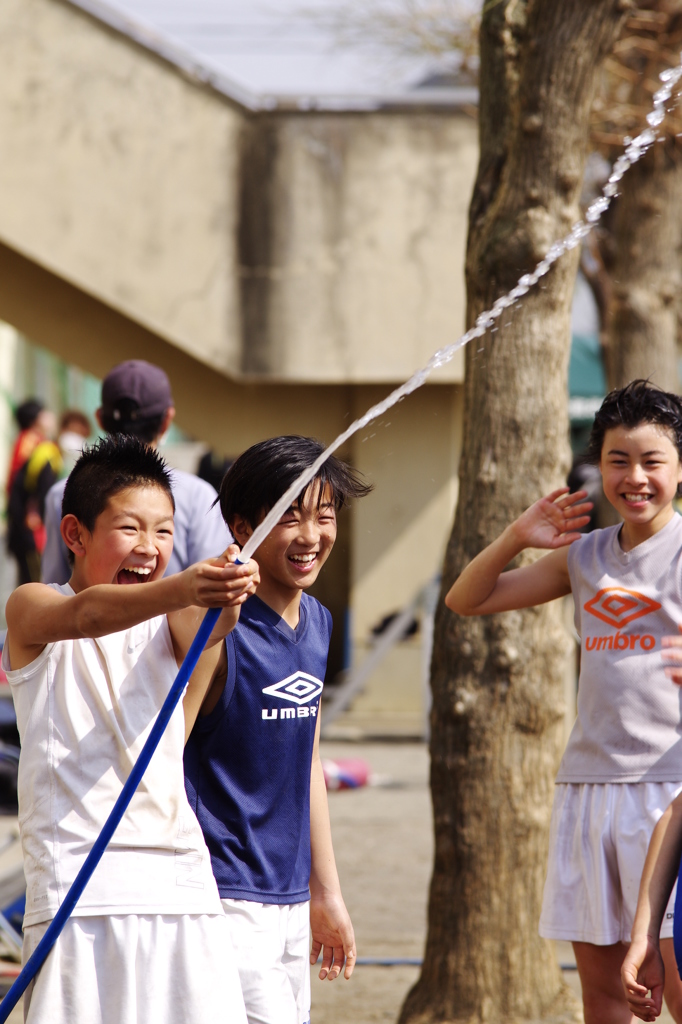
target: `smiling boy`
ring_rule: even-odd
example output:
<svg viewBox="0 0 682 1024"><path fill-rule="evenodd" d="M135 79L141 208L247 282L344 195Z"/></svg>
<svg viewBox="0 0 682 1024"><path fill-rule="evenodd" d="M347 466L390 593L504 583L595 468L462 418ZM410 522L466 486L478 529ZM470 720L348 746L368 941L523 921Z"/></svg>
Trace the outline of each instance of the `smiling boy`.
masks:
<svg viewBox="0 0 682 1024"><path fill-rule="evenodd" d="M650 836L663 811L682 790L679 742L682 721L679 692L666 676L662 654L664 638L676 632L682 603L682 519L672 507L682 476L682 400L639 379L607 396L595 418L587 456L601 469L604 493L624 522L583 536L576 531L588 522L585 491L570 495L564 487L533 504L467 566L446 597L446 605L460 615L487 615L539 604L573 593L576 625L581 641L578 715L559 769L550 829L550 855L540 925L543 937L572 941L581 982L585 1024L620 1024L631 1019L619 973L633 924L639 882ZM661 931L663 956L667 965L665 998L674 1020L682 1022L682 985L674 967L671 900ZM557 549L525 567L503 571L526 548Z"/></svg>
<svg viewBox="0 0 682 1024"><path fill-rule="evenodd" d="M185 796L182 769L183 744L218 664L222 641L238 619L239 607L256 586L256 567L233 565L237 549L162 580L173 545L173 501L169 473L157 452L132 436L106 438L82 455L68 480L63 500L62 534L74 562L68 585L28 584L14 591L7 605L8 634L2 660L13 692L22 744L19 772L19 813L27 888L24 940L25 959L37 945L93 845L145 741L206 607L224 608L185 694L184 707L177 707L142 782L97 869L25 1000L28 1024L204 1024L207 1020L239 1024L245 1017L233 951L202 834Z"/></svg>
<svg viewBox="0 0 682 1024"><path fill-rule="evenodd" d="M232 931L248 1018L251 1024L307 1024L310 1017L310 964L324 951L319 978L335 979L344 967L349 979L356 959L353 928L342 897L333 854L325 785L319 754L320 699L326 667L331 627L330 613L305 592L317 578L332 549L336 536L336 512L350 499L370 491L347 466L332 457L255 552L261 574L257 594L244 604L238 625L225 641L223 673L212 684L185 752L185 772L188 795L204 832L222 900ZM324 446L308 437L277 437L253 446L234 462L220 488L221 511L236 540L242 545L282 494L321 453Z"/></svg>

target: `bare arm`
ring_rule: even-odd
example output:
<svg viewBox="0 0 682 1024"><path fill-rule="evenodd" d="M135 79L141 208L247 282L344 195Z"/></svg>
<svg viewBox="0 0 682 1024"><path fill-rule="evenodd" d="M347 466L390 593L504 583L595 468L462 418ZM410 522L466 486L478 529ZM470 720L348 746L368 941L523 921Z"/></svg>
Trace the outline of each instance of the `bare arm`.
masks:
<svg viewBox="0 0 682 1024"><path fill-rule="evenodd" d="M247 566L227 565L224 558L193 565L183 572L158 581L132 586L105 584L89 587L74 596L66 596L42 584L27 584L14 591L6 605L10 661L14 669L30 664L48 643L60 640L102 636L121 631L153 617L197 605L201 607L224 606L231 604L237 590L244 587L243 580L251 578L252 570Z"/></svg>
<svg viewBox="0 0 682 1024"><path fill-rule="evenodd" d="M679 868L682 851L682 796L680 794L666 810L654 829L644 865L630 946L621 969L622 982L631 1011L645 1021L653 1021L661 1012L664 982L664 971L659 944L660 929L666 908Z"/></svg>
<svg viewBox="0 0 682 1024"><path fill-rule="evenodd" d="M580 537L579 528L587 524L592 503L582 501L587 495L583 490L570 495L567 488L561 488L535 503L504 531L502 535L476 556L456 580L445 599L447 606L460 615L485 615L540 604L568 594L570 590L566 547ZM504 572L505 567L526 548L552 548L550 554L529 566Z"/></svg>
<svg viewBox="0 0 682 1024"><path fill-rule="evenodd" d="M224 644L220 643L213 646L209 649L205 649L189 682L183 700L183 708L185 720L185 744L188 739L208 693L212 692L213 687L218 687L217 691L219 696L224 688L227 671L227 658Z"/></svg>
<svg viewBox="0 0 682 1024"><path fill-rule="evenodd" d="M653 831L643 870L636 913L632 931L632 940L621 969L621 977L630 1009L638 1017L646 1021L653 1021L661 1012L665 974L664 965L660 950L660 926L679 867L682 854L682 794L667 808ZM668 663L666 674L676 685L682 685L682 635L662 637L663 652L662 657Z"/></svg>
<svg viewBox="0 0 682 1024"><path fill-rule="evenodd" d="M253 560L246 566L233 566L235 574L231 582L232 594L211 633L188 684L183 701L185 720L185 743L188 738L209 691L216 693L215 703L224 687L227 671L227 661L224 640L237 623L241 605L256 591L260 578L257 565ZM177 661L181 663L188 651L206 612L203 607L191 607L168 615L169 624ZM233 544L222 557L231 561L238 556L239 548ZM248 569L248 575L244 574L243 569Z"/></svg>
<svg viewBox="0 0 682 1024"><path fill-rule="evenodd" d="M356 954L353 926L343 900L333 850L327 796L319 750L320 712L318 708L311 772L310 817L311 847L311 875L310 879L311 901L310 914L312 938L311 965L316 964L320 951L324 954L318 978L333 980L341 973L345 961L344 978L349 979L355 966Z"/></svg>

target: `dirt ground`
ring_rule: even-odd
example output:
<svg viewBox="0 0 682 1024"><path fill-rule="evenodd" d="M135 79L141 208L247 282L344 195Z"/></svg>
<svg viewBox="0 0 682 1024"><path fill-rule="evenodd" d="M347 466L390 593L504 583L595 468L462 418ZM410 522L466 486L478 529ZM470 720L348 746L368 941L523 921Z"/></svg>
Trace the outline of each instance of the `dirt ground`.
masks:
<svg viewBox="0 0 682 1024"><path fill-rule="evenodd" d="M426 896L432 857L431 812L427 786L428 767L425 746L417 743L351 743L325 742L322 751L323 757L365 757L377 775L385 777L386 786L330 792L329 799L335 849L345 899L355 926L358 957L380 957L413 958L422 956L426 922ZM349 982L339 979L333 982L320 982L313 971L312 982L313 1001L312 1018L313 1024L365 1024L395 1021L404 996L419 975L416 967L372 967L359 964Z"/></svg>
<svg viewBox="0 0 682 1024"><path fill-rule="evenodd" d="M375 773L392 782L387 786L332 792L329 799L335 850L345 898L355 926L358 957L422 957L426 926L426 903L432 856L431 808L428 787L428 756L424 743L355 743L327 742L323 744L323 757L362 757L369 761ZM396 1021L402 1002L419 975L418 967L382 967L358 965L350 981L321 982L312 974L312 1024L371 1024ZM570 943L556 943L559 963L575 965ZM576 970L566 970L563 977L579 997L580 985ZM664 1007L660 1024L672 1024L672 1018Z"/></svg>

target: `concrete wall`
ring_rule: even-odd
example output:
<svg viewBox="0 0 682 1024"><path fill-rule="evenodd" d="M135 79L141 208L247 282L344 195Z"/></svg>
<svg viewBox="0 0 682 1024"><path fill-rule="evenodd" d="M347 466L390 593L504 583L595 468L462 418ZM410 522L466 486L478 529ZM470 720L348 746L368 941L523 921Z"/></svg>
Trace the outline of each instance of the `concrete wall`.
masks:
<svg viewBox="0 0 682 1024"><path fill-rule="evenodd" d="M401 381L464 331L464 259L468 203L478 155L476 127L470 117L455 113L414 111L353 114L279 114L256 119L244 149L242 214L240 244L245 341L243 370L285 380ZM460 357L441 372L440 380L461 381L464 364Z"/></svg>
<svg viewBox="0 0 682 1024"><path fill-rule="evenodd" d="M352 577L353 636L359 644L367 641L370 629L383 614L401 609L440 568L455 508L464 394L459 386L424 387L395 407L381 420L356 437L353 449L353 463L373 481L376 490L357 505L353 518ZM355 391L356 413L361 413L360 403L374 402L383 396L383 390L363 388Z"/></svg>
<svg viewBox="0 0 682 1024"><path fill-rule="evenodd" d="M242 117L232 105L206 90L191 85L176 70L60 0L4 0L0 6L0 239L200 359L229 372L239 361L239 311L235 237L236 168Z"/></svg>
<svg viewBox="0 0 682 1024"><path fill-rule="evenodd" d="M62 0L4 0L0 6L0 241L193 356L232 377L247 375L290 382L361 383L402 380L463 330L463 264L468 199L477 157L476 123L453 110L358 113L305 113L249 114L228 99L184 77L176 68ZM461 360L440 372L442 380L462 380Z"/></svg>

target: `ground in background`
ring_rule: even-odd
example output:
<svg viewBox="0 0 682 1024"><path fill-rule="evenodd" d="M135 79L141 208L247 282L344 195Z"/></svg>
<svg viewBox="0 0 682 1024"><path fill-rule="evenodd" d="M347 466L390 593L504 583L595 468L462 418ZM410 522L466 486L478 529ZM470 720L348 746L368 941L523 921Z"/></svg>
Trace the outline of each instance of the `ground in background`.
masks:
<svg viewBox="0 0 682 1024"><path fill-rule="evenodd" d="M424 743L325 742L322 746L322 757L362 757L368 760L376 773L393 781L391 786L331 792L329 799L335 850L344 896L355 926L358 956L422 957L426 930L426 903L432 863L432 825L428 778L428 754ZM396 1021L405 996L419 976L418 967L357 967L351 981L319 982L314 971L312 977L312 1024L371 1024ZM559 963L570 965L575 963L570 943L556 943ZM563 977L579 998L580 984L576 970L566 970ZM664 1007L660 1024L672 1024L672 1018Z"/></svg>
<svg viewBox="0 0 682 1024"><path fill-rule="evenodd" d="M426 923L426 898L431 868L432 848L431 808L427 785L428 762L424 743L351 743L325 742L322 757L361 757L367 759L376 773L385 778L387 785L329 793L334 842L345 899L354 923L358 956L422 957ZM312 977L313 1006L312 1015L313 1024L364 1024L395 1020L405 995L418 976L418 967L357 967L351 981L319 982L314 971Z"/></svg>

